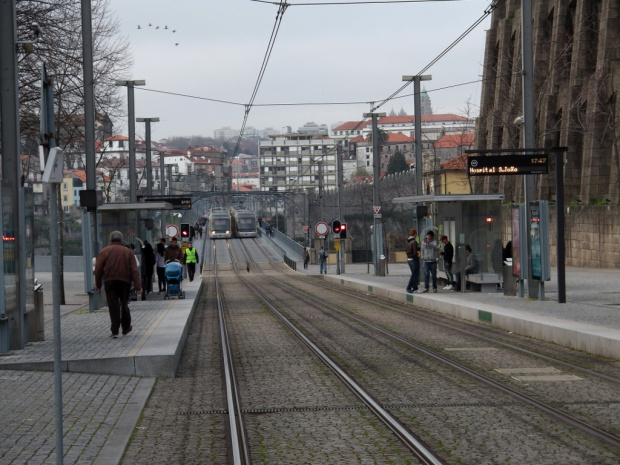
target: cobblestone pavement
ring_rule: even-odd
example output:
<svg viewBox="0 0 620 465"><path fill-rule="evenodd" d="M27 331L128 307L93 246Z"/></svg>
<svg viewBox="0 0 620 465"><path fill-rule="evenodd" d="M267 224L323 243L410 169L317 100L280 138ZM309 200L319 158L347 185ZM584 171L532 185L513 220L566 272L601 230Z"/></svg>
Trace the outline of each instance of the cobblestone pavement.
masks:
<svg viewBox="0 0 620 465"><path fill-rule="evenodd" d="M115 429L131 421L132 410L140 409L152 387L153 381L134 377L64 373L62 377L64 447L64 463L69 465L78 464L94 464L98 456L102 459L111 459L115 463L114 456L122 452L124 442L120 441L106 448L106 442ZM0 464L57 464L55 429L56 415L54 373L40 372L2 371L0 377Z"/></svg>

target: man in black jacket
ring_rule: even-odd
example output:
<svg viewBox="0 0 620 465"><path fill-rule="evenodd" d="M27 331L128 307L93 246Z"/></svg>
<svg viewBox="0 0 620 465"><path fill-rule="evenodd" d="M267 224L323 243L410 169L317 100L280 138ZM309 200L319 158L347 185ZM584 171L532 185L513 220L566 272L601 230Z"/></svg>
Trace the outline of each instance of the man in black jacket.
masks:
<svg viewBox="0 0 620 465"><path fill-rule="evenodd" d="M419 247L416 239L417 233L417 229L410 229L406 245L407 262L411 272L410 278L407 285L406 292L413 293L418 290L420 265L419 256Z"/></svg>
<svg viewBox="0 0 620 465"><path fill-rule="evenodd" d="M454 255L454 250L453 246L446 235L442 235L440 239L443 244L443 251L439 253L443 257L444 263L444 267L446 275L447 284L443 289L450 290L456 289L455 288L454 276L452 272L453 259Z"/></svg>

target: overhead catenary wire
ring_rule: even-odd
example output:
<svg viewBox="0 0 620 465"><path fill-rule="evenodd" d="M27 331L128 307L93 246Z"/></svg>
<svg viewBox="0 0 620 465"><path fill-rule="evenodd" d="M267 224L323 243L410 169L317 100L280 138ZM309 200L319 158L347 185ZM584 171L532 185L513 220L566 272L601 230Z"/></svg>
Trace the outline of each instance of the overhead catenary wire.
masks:
<svg viewBox="0 0 620 465"><path fill-rule="evenodd" d="M237 156L249 115L263 78L275 43L275 40L278 34L282 19L288 5L286 0L281 0L279 6L275 22L263 61L260 71L253 90L251 98L245 107L244 119L242 125L233 154L233 158Z"/></svg>
<svg viewBox="0 0 620 465"><path fill-rule="evenodd" d="M437 2L435 1L459 1L457 0L388 0L384 1L376 0L369 0L365 1L359 0L351 0L353 1L330 2L299 3L289 3L289 6L327 6L350 5L375 4L387 4L410 3ZM259 3L278 4L279 2L267 0L250 0Z"/></svg>
<svg viewBox="0 0 620 465"><path fill-rule="evenodd" d="M386 98L375 105L376 100L363 102L315 102L283 103L270 103L258 104L254 102L261 83L282 21L283 15L288 6L306 6L325 5L325 3L297 4L288 3L284 0L278 1L250 0L258 2L273 4L279 6L275 22L262 65L249 102L243 103L187 95L144 88L138 88L143 91L157 92L197 99L241 106L245 106L244 118L234 151L233 157L237 155L246 126L250 111L252 107L285 106L334 105L351 105L370 104L372 113L390 101L397 99L409 97L414 94L399 95L411 82L406 82ZM428 70L442 58L487 18L502 0L493 0L482 16L469 27L455 40L416 75L420 75ZM431 92L482 82L484 81L481 79L425 91ZM421 0L401 0L392 2L340 2L340 4L363 3L411 3L418 2ZM369 118L365 117L356 124L350 131L356 131ZM342 141L348 141L345 137Z"/></svg>

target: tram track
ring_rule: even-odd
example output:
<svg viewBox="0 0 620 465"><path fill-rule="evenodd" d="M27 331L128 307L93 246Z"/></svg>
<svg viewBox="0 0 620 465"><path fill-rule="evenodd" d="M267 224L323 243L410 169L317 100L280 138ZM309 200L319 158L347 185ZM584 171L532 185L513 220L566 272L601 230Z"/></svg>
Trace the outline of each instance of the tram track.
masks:
<svg viewBox="0 0 620 465"><path fill-rule="evenodd" d="M428 341L421 340L422 347L440 352L441 347L489 346L490 342L466 343L467 336L394 311L316 285L319 280L286 271L282 263L270 264L271 253L257 250L262 241L232 239L229 250L223 239L203 256L217 258L218 265L208 264L202 277L204 287L175 380L158 380L124 459L124 463L200 463L233 464L228 397L237 397L240 404L233 418L241 418L252 464L335 463L422 464L327 366L249 289L231 265L230 250L234 251L239 273L319 348L329 356L407 431L415 431L415 436L445 464L518 463L594 465L619 463L619 450L553 418L543 411L494 388L484 388L481 382L312 299L344 302L335 306L407 339L414 336L430 336ZM228 355L233 362L231 379L237 384L237 394L227 395L217 307L218 295L227 325ZM612 409L586 383L575 385L575 398L563 398L566 404L576 400L576 410L588 407L580 400L592 392L589 407L605 412ZM215 290L215 267L220 290ZM298 293L285 285L299 287ZM241 243L250 249L246 254ZM485 351L470 354L490 354Z"/></svg>
<svg viewBox="0 0 620 465"><path fill-rule="evenodd" d="M259 269L245 248L246 259L236 263L232 250L230 255L236 275L271 312L300 340L351 390L364 405L371 412L386 426L417 459L421 464L438 465L444 463L409 431L400 424L396 418L387 411L331 358L315 344L274 306L259 287L246 279L238 269L238 265L246 266L251 262L255 268Z"/></svg>
<svg viewBox="0 0 620 465"><path fill-rule="evenodd" d="M280 279L270 276L269 279L277 285L282 286L290 295L294 293L303 298L311 299L321 306L344 315L365 326L392 339L430 357L514 398L519 401L534 407L557 420L613 447L620 450L620 438L616 435L578 418L559 409L547 402L542 401L507 384L496 380L460 363L408 338L386 329L366 319L358 317L334 305L322 298L305 293L294 286L285 283ZM611 383L618 384L618 379L573 365L563 361L551 359L554 363L560 364L593 376ZM504 346L513 350L518 350L532 356L538 356L538 354L500 342L494 339L466 332L459 328L458 330L472 337L478 338ZM400 309L381 304L384 308L403 313ZM359 301L360 297L349 293L342 293L350 297L356 297ZM540 357L549 361L550 357ZM434 320L432 324L438 324ZM445 323L441 326L446 327Z"/></svg>

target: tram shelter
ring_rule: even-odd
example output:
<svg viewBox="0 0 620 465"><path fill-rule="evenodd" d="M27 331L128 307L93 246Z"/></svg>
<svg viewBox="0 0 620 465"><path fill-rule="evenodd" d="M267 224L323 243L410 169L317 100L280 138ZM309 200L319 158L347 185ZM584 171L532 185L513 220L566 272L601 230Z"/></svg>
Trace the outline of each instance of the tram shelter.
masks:
<svg viewBox="0 0 620 465"><path fill-rule="evenodd" d="M152 244L154 244L154 235L161 230L161 222L164 220L163 211L176 209L170 202L156 202L116 203L104 204L97 208L99 215L100 221L98 230L99 234L98 242L106 247L109 236L112 231L120 231L123 235L123 240L128 244L132 244L136 245L136 254L141 256L141 247L144 240L148 240Z"/></svg>
<svg viewBox="0 0 620 465"><path fill-rule="evenodd" d="M503 280L501 205L504 199L504 194L446 194L442 195L426 195L394 198L392 202L398 204L410 204L414 211L415 226L421 241L430 229L435 233L437 241L442 235L446 235L453 244L455 252L453 271L464 270L466 257L465 252L465 244L470 246L478 264L479 269L475 280L488 284L483 290L489 289ZM440 269L444 266L441 262Z"/></svg>

